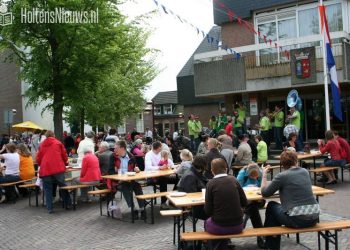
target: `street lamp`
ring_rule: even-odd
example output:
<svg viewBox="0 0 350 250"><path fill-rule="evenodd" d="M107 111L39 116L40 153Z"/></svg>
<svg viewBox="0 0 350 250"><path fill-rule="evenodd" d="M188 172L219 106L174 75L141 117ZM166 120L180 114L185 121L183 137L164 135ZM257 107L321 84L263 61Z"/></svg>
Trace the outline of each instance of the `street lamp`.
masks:
<svg viewBox="0 0 350 250"><path fill-rule="evenodd" d="M11 126L13 122L13 117L17 112L17 110L15 109L11 109L6 111L5 112L6 119L5 120L8 125L8 134L10 138L11 129Z"/></svg>

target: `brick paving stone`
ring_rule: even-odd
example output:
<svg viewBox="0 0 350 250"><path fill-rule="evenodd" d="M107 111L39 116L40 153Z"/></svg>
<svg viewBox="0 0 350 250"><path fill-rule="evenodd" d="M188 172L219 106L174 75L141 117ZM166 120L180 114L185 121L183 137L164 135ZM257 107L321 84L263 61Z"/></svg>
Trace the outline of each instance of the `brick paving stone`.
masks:
<svg viewBox="0 0 350 250"><path fill-rule="evenodd" d="M0 249L12 250L48 250L65 249L70 250L103 249L138 249L173 250L178 249L172 243L172 219L160 217L158 205L155 210L155 225L147 224L138 219L134 224L130 223L130 211L126 206L125 201L121 199L118 193L116 201L122 207L123 215L123 221L99 215L99 205L97 200L90 204L78 204L76 211L67 211L61 208L59 203L55 203L54 214L48 214L45 207L29 207L27 198L20 198L16 204L0 204L0 230L1 240ZM330 187L336 189L336 194L319 198L322 210L321 221L328 220L337 220L350 217L350 195L348 191L350 187L350 178L348 172L345 177L345 182ZM251 238L237 239L232 240L238 250L250 250L257 249L256 239ZM317 233L309 233L300 235L301 242L310 249L317 249ZM296 250L306 249L301 245L296 244L295 236L291 235L290 239L283 235L281 249ZM350 236L350 230L343 230L339 235L340 250L350 249L350 244L348 240ZM198 221L198 230L203 229L203 221ZM186 223L187 230L191 230L191 223ZM152 192L151 188L145 188L144 192ZM261 210L262 218L265 211ZM104 213L106 213L104 205Z"/></svg>

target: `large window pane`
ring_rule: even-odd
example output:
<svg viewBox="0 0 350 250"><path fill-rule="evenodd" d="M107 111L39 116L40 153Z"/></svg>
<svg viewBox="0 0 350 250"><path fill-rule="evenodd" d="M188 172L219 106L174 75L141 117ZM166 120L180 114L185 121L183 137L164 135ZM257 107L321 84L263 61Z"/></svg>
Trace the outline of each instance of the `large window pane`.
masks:
<svg viewBox="0 0 350 250"><path fill-rule="evenodd" d="M339 4L335 4L326 6L326 13L329 29L330 32L338 31L342 31L343 29L342 14L342 10L340 2Z"/></svg>
<svg viewBox="0 0 350 250"><path fill-rule="evenodd" d="M273 48L271 48L267 49L259 50L260 58L260 66L266 65L270 65L278 63L278 60L277 49Z"/></svg>
<svg viewBox="0 0 350 250"><path fill-rule="evenodd" d="M261 34L266 36L267 41L269 41L271 39L272 41L276 41L277 40L276 31L276 23L274 22L270 22L272 23L267 23L258 25L258 29ZM259 39L259 43L263 43L265 42L263 38L264 37L260 38Z"/></svg>
<svg viewBox="0 0 350 250"><path fill-rule="evenodd" d="M313 9L302 10L298 12L299 34L299 36L306 36L315 34L319 34L319 16L317 8L311 8Z"/></svg>
<svg viewBox="0 0 350 250"><path fill-rule="evenodd" d="M296 19L286 19L288 20L283 20L278 22L278 31L279 39L282 39L293 38L297 36L296 31Z"/></svg>

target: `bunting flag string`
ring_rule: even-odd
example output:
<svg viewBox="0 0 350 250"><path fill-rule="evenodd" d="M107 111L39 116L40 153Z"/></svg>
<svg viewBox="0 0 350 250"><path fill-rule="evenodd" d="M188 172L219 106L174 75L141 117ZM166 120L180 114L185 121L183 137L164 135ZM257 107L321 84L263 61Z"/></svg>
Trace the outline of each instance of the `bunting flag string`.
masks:
<svg viewBox="0 0 350 250"><path fill-rule="evenodd" d="M282 46L278 45L277 42L272 43L274 42L270 39L267 39L267 35L263 34L258 30L255 29L253 24L244 20L240 17L234 13L234 11L226 6L225 4L218 0L213 0L214 3L221 9L226 13L231 23L235 20L241 25L245 27L251 32L257 35L258 35L258 37L263 39L265 44L270 44L270 46L273 46L282 53L289 59L290 53L288 50L282 48Z"/></svg>
<svg viewBox="0 0 350 250"><path fill-rule="evenodd" d="M217 39L211 36L207 33L191 23L184 18L177 14L173 11L167 7L165 6L157 0L153 0L153 1L158 8L162 10L165 14L173 16L177 21L178 19L181 23L185 23L189 25L193 28L194 28L197 33L197 35L202 34L203 38L207 38L207 42L211 44L213 44L215 40L215 45L219 47L221 42ZM237 52L228 46L222 43L221 48L224 49L228 54L232 54L235 58L239 59L241 57L240 53ZM235 15L233 11L231 11L230 14L232 18L233 19Z"/></svg>

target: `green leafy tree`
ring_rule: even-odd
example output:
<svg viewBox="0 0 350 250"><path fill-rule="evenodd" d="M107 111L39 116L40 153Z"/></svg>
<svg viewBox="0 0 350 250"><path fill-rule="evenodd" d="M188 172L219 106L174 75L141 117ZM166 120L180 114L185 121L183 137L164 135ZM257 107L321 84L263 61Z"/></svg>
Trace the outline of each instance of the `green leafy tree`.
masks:
<svg viewBox="0 0 350 250"><path fill-rule="evenodd" d="M146 86L156 75L156 70L151 60L145 60L145 58L151 58L153 51L145 47L145 42L148 34L134 23L127 23L125 17L118 9L119 1L91 0L18 0L8 2L8 6L14 17L13 24L1 28L1 46L12 51L12 59L16 60L21 66L21 78L30 84L27 94L30 103L35 105L42 100L52 100L51 104L45 108L53 110L55 133L58 138L62 138L63 126L63 115L64 107L68 107L68 110L80 110L84 120L95 125L101 125L105 123L118 123L127 115L139 109L143 102L142 93ZM49 10L60 8L71 11L93 11L98 12L98 23L24 23L21 19L21 11L24 7L30 10L34 8Z"/></svg>

